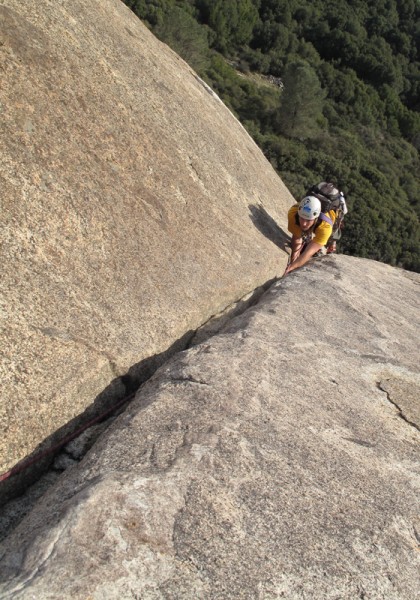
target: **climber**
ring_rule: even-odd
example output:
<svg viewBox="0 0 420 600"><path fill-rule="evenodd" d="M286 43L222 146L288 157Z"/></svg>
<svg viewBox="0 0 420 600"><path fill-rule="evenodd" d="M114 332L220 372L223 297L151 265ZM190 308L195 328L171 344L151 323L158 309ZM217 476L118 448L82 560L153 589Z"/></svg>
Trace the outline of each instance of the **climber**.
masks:
<svg viewBox="0 0 420 600"><path fill-rule="evenodd" d="M336 251L336 242L341 239L343 225L343 220L348 211L347 206L346 199L342 191L339 191L335 184L331 182L322 182L312 186L306 191L305 196L313 196L321 201L321 212L325 214L332 210L335 212L335 218L332 235L326 245L326 253L328 254Z"/></svg>
<svg viewBox="0 0 420 600"><path fill-rule="evenodd" d="M321 203L319 199L310 195L305 197L301 201L290 208L288 214L288 229L292 234L290 261L285 271L285 275L290 272L305 265L315 254L326 252L325 246L328 242L333 232L333 227L336 216L335 210L331 210L325 213L321 212Z"/></svg>

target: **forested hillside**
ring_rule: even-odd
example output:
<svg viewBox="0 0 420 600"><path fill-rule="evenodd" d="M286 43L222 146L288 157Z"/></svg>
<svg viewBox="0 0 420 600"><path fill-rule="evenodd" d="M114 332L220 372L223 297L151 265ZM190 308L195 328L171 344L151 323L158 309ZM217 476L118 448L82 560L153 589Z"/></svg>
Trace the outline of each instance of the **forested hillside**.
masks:
<svg viewBox="0 0 420 600"><path fill-rule="evenodd" d="M335 181L347 196L350 210L339 250L344 253L366 257L420 272L420 165L418 152L420 144L420 4L414 0L125 0L127 5L164 41L183 57L218 94L243 123L296 198L300 197L311 184L327 179Z"/></svg>

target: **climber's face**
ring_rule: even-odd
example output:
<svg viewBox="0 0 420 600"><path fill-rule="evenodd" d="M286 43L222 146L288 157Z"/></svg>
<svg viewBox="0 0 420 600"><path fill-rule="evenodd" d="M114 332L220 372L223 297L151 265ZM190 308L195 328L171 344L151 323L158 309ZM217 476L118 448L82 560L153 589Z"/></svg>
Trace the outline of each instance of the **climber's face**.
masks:
<svg viewBox="0 0 420 600"><path fill-rule="evenodd" d="M303 231L308 231L313 225L315 221L315 219L310 220L306 219L303 218L299 216L299 219L300 227L302 230Z"/></svg>

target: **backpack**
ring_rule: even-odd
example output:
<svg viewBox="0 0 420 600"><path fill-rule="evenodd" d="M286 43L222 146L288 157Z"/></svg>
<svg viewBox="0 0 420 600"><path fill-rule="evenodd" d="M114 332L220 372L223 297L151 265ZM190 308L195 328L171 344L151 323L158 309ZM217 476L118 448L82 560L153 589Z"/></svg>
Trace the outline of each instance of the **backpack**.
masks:
<svg viewBox="0 0 420 600"><path fill-rule="evenodd" d="M321 182L318 184L313 186L306 192L305 196L311 195L316 197L321 203L321 214L317 226L323 221L327 221L332 225L331 221L326 213L334 211L336 216L335 221L333 224L333 232L332 237L338 240L341 236L342 219L347 212L346 202L343 193L338 190L332 182Z"/></svg>
<svg viewBox="0 0 420 600"><path fill-rule="evenodd" d="M313 186L306 192L305 196L314 196L320 200L321 204L321 209L322 213L327 213L331 210L337 210L340 205L340 199L342 195L333 183L326 182L322 182L318 184Z"/></svg>

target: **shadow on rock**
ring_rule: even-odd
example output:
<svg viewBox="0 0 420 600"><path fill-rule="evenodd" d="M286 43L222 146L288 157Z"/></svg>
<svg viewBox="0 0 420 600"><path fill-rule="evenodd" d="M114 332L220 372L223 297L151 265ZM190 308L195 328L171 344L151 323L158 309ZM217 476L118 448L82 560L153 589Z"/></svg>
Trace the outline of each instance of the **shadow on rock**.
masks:
<svg viewBox="0 0 420 600"><path fill-rule="evenodd" d="M276 222L263 207L262 205L249 205L250 217L255 227L271 241L285 252L288 246L289 246L291 238L288 234L281 229Z"/></svg>
<svg viewBox="0 0 420 600"><path fill-rule="evenodd" d="M55 481L55 477L73 463L78 462L117 415L122 412L133 398L139 387L153 375L155 371L175 353L187 348L195 332L189 331L164 351L147 358L132 366L126 374L115 379L106 387L84 411L49 436L30 454L12 468L0 483L0 507L3 507L0 522L0 539L6 536L31 508L41 493ZM85 438L78 444L83 446L83 452L76 458L68 452L68 448L78 436ZM14 504L8 511L4 506L10 502Z"/></svg>

